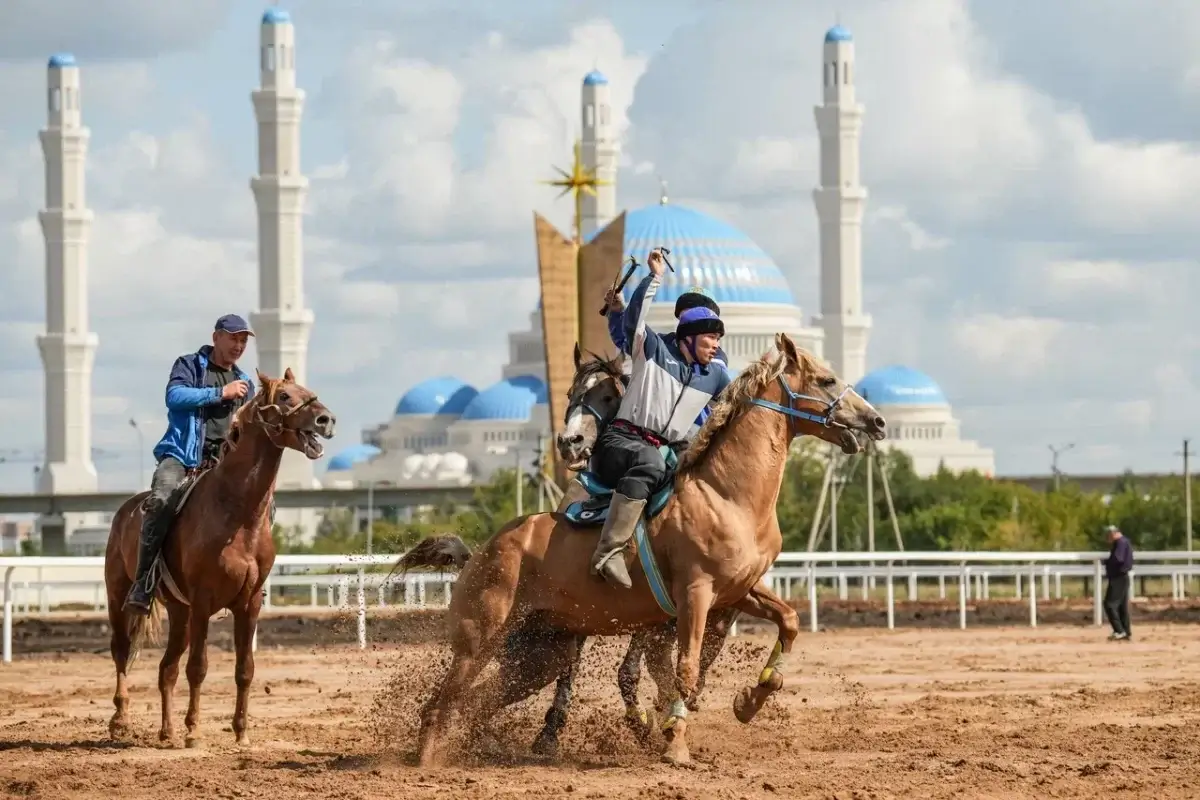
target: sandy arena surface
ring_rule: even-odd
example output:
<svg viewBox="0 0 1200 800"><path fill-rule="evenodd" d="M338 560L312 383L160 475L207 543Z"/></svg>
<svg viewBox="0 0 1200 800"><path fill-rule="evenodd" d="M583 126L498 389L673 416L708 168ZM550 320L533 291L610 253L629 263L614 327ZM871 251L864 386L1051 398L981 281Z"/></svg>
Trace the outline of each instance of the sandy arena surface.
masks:
<svg viewBox="0 0 1200 800"><path fill-rule="evenodd" d="M873 630L859 629L801 635L786 672L788 683L750 727L738 724L729 709L734 690L753 679L773 639L756 633L733 639L714 667L701 710L689 718L694 770L664 766L622 729L614 673L625 640L592 641L559 758L545 762L526 755L550 698L548 691L493 721L490 741L441 770L412 767L416 711L444 659L440 647L427 644L384 644L363 651L343 645L304 647L264 645L258 652L249 749L236 748L228 725L233 706L232 654L212 648L202 710L206 741L200 750L181 747L187 683L182 673L176 690L177 742L158 743L157 649L143 654L131 677L136 741L117 745L106 740L114 681L108 655L86 653L28 655L0 670L0 795L31 798L412 798L612 797L685 798L951 798L1142 797L1159 799L1200 797L1200 686L1193 667L1200 655L1200 629L1194 625L1141 625L1133 643L1107 643L1101 628L1077 627ZM641 693L648 698L653 685L645 678Z"/></svg>

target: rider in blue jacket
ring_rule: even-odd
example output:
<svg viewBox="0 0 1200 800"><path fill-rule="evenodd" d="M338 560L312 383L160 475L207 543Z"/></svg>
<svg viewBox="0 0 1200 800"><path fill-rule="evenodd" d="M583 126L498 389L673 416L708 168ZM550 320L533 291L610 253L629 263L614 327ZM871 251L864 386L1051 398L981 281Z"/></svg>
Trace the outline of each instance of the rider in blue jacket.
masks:
<svg viewBox="0 0 1200 800"><path fill-rule="evenodd" d="M220 317L214 327L211 345L203 345L198 351L180 356L174 362L166 388L167 429L153 451L157 464L151 483L150 493L144 502L137 572L125 606L138 613L148 613L154 589L149 580L151 569L161 550L166 532L158 522L171 496L190 472L216 461L235 412L254 395L254 382L236 365L253 333L243 317L231 314Z"/></svg>

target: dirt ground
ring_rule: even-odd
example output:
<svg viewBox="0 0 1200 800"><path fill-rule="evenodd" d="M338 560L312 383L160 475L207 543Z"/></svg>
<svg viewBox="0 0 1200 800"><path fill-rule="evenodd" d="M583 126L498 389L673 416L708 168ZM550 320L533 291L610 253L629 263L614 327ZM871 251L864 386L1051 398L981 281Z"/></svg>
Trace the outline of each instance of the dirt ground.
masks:
<svg viewBox="0 0 1200 800"><path fill-rule="evenodd" d="M186 679L176 689L177 742L158 743L157 650L145 653L131 675L136 741L118 744L106 740L113 688L109 657L89 652L29 654L0 669L0 796L35 798L361 798L511 798L515 797L658 798L949 798L1144 797L1159 800L1200 797L1200 686L1192 665L1200 655L1200 627L1154 623L1136 626L1134 643L1108 643L1099 628L1073 627L878 630L845 628L801 636L786 669L787 685L749 727L738 724L729 709L734 690L755 677L773 639L757 633L732 639L713 669L701 709L689 719L695 769L671 768L643 748L622 728L614 674L625 640L592 641L559 758L544 762L527 754L549 700L549 691L492 721L489 741L442 770L412 767L417 709L445 660L440 646L428 643L377 643L364 651L342 644L297 646L261 636L252 702L251 747L237 748L228 726L233 704L232 656L221 647L212 649L203 705L204 747L182 748ZM641 694L649 698L653 684L646 678ZM334 623L309 620L322 629Z"/></svg>

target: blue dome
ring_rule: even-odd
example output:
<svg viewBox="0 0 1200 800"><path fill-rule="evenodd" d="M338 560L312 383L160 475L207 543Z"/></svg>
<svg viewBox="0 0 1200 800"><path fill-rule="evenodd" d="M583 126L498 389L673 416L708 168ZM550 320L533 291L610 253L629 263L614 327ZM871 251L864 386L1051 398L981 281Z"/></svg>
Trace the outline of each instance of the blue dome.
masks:
<svg viewBox="0 0 1200 800"><path fill-rule="evenodd" d="M56 53L50 57L48 64L48 68L55 68L74 67L78 65L72 53Z"/></svg>
<svg viewBox="0 0 1200 800"><path fill-rule="evenodd" d="M602 85L608 85L608 78L598 70L593 70L586 75L583 80L583 85L587 86Z"/></svg>
<svg viewBox="0 0 1200 800"><path fill-rule="evenodd" d="M662 203L627 212L624 237L625 255L634 255L643 266L652 248L665 245L671 252L668 259L677 271L665 273L653 302L674 304L679 296L695 286L702 286L718 304L733 303L796 304L786 278L771 258L743 232L705 214L682 206ZM627 285L625 294L628 299L637 284L647 273L642 266Z"/></svg>
<svg viewBox="0 0 1200 800"><path fill-rule="evenodd" d="M426 380L410 388L401 398L395 409L395 415L431 415L436 414L459 415L474 399L479 392L462 381L449 375Z"/></svg>
<svg viewBox="0 0 1200 800"><path fill-rule="evenodd" d="M356 464L370 460L382 452L379 448L369 444L357 444L342 451L331 458L327 467L327 471L346 471L352 469Z"/></svg>
<svg viewBox="0 0 1200 800"><path fill-rule="evenodd" d="M849 42L853 41L853 37L850 31L840 25L835 25L826 32L825 37L825 42Z"/></svg>
<svg viewBox="0 0 1200 800"><path fill-rule="evenodd" d="M503 380L481 392L466 408L461 416L461 420L514 420L521 421L530 419L534 405L548 403L547 388L543 381L533 376L526 375Z"/></svg>
<svg viewBox="0 0 1200 800"><path fill-rule="evenodd" d="M891 365L876 370L863 377L855 386L855 391L873 405L944 405L948 402L941 389L935 381L927 375L915 369L898 365Z"/></svg>
<svg viewBox="0 0 1200 800"><path fill-rule="evenodd" d="M291 21L289 12L283 9L276 7L271 7L266 10L262 17L262 24L266 25L281 24L289 24Z"/></svg>

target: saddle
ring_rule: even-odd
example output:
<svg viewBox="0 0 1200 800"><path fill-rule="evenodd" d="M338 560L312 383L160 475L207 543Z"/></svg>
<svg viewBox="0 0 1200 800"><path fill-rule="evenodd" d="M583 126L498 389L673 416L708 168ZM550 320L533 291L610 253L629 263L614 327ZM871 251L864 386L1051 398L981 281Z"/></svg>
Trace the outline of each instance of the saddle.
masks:
<svg viewBox="0 0 1200 800"><path fill-rule="evenodd" d="M173 529L175 521L185 506L201 478L215 465L216 461L204 461L196 469L188 470L183 481L171 494L166 505L158 514L153 524L158 530L162 541L155 564L151 569L151 584L157 587L156 593L161 594L164 588L177 600L186 605L190 605L188 598L180 589L167 567L164 556L165 542ZM143 503L143 514L148 513Z"/></svg>

